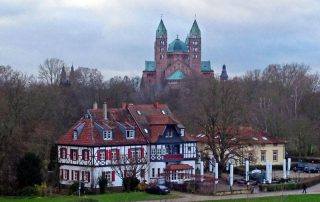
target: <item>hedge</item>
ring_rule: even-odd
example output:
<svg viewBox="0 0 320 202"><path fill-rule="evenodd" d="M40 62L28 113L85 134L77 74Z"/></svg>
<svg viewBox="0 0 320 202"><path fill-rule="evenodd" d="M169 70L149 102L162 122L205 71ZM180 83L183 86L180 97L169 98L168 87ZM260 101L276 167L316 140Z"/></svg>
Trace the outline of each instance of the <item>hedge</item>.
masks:
<svg viewBox="0 0 320 202"><path fill-rule="evenodd" d="M307 179L302 182L295 183L277 184L263 184L259 185L259 189L262 191L276 191L289 190L302 189L304 183L307 187L309 187L315 185L319 183L320 183L320 176L315 176L317 177L309 178Z"/></svg>

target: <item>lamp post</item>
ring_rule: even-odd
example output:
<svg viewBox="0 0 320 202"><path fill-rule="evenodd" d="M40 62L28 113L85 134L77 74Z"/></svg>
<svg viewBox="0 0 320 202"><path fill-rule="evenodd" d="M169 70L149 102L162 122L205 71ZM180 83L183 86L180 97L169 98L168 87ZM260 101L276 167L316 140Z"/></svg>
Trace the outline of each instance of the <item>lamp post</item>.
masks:
<svg viewBox="0 0 320 202"><path fill-rule="evenodd" d="M81 196L80 191L81 193L81 187L80 174L80 170L79 173L78 180L79 178L78 182L79 186L78 187L78 192L79 198Z"/></svg>

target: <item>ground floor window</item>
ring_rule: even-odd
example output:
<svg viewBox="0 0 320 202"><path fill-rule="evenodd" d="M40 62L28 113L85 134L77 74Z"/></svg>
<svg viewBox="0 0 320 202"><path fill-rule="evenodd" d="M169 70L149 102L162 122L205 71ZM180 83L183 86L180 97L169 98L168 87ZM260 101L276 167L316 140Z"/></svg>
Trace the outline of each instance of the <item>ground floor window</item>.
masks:
<svg viewBox="0 0 320 202"><path fill-rule="evenodd" d="M273 161L278 161L278 150L273 150Z"/></svg>
<svg viewBox="0 0 320 202"><path fill-rule="evenodd" d="M85 182L90 182L90 172L88 171L82 171L82 181Z"/></svg>

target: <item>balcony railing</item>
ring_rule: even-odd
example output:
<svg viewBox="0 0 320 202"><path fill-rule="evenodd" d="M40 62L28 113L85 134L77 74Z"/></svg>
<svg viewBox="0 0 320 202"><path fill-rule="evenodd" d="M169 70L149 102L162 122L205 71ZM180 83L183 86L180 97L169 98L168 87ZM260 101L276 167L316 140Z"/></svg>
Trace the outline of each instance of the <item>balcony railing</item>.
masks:
<svg viewBox="0 0 320 202"><path fill-rule="evenodd" d="M165 155L162 157L166 160L181 159L183 158L183 155L181 154L175 154L171 155Z"/></svg>

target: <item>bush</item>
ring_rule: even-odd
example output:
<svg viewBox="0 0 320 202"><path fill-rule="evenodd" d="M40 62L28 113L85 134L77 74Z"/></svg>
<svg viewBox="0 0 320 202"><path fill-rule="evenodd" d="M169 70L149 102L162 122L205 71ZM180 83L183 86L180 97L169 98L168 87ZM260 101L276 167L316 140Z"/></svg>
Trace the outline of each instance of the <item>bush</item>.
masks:
<svg viewBox="0 0 320 202"><path fill-rule="evenodd" d="M17 182L19 187L21 188L29 186L33 186L35 184L41 184L42 180L42 176L41 171L42 160L36 155L32 153L26 153L19 161L16 166L17 174Z"/></svg>
<svg viewBox="0 0 320 202"><path fill-rule="evenodd" d="M289 190L302 189L302 185L304 184L308 187L315 185L319 183L320 183L320 176L315 176L317 177L309 178L307 179L302 182L296 183L278 184L263 184L259 185L259 189L263 191L276 191Z"/></svg>
<svg viewBox="0 0 320 202"><path fill-rule="evenodd" d="M108 182L107 180L104 176L100 176L98 179L99 188L100 194L106 193L105 192Z"/></svg>
<svg viewBox="0 0 320 202"><path fill-rule="evenodd" d="M186 186L186 191L190 193L194 193L198 191L199 187L197 183L194 182L196 181L188 181L190 182L185 182Z"/></svg>
<svg viewBox="0 0 320 202"><path fill-rule="evenodd" d="M34 187L36 191L37 196L39 196L43 197L47 195L48 190L47 186L45 182L44 182L42 183L40 184L42 185L34 185Z"/></svg>
<svg viewBox="0 0 320 202"><path fill-rule="evenodd" d="M130 191L135 190L137 186L140 182L140 180L135 177L125 177L123 180L123 186L125 191Z"/></svg>
<svg viewBox="0 0 320 202"><path fill-rule="evenodd" d="M25 196L35 196L37 192L36 191L35 187L33 186L27 186L22 188L18 191L18 195Z"/></svg>
<svg viewBox="0 0 320 202"><path fill-rule="evenodd" d="M69 188L69 194L74 194L78 192L79 188L79 182L74 182ZM84 193L85 190L84 183L81 182L81 184L80 193Z"/></svg>
<svg viewBox="0 0 320 202"><path fill-rule="evenodd" d="M147 184L144 182L142 182L138 184L136 188L138 191L145 191L147 187Z"/></svg>

